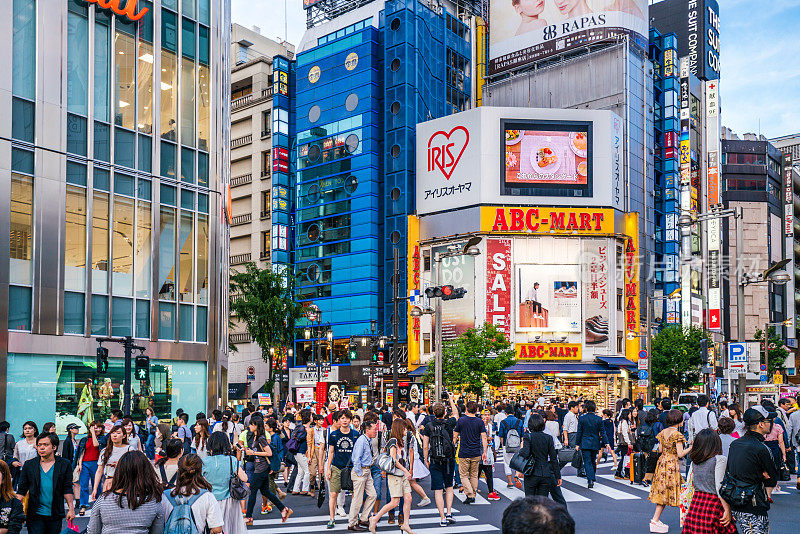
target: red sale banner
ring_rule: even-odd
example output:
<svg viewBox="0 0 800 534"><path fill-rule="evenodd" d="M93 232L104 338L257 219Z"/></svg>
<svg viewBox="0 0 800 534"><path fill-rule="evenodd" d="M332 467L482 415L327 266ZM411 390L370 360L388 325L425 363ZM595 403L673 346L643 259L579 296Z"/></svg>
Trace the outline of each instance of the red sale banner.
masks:
<svg viewBox="0 0 800 534"><path fill-rule="evenodd" d="M316 382L316 407L317 413L321 413L322 409L327 405L328 389L328 382Z"/></svg>
<svg viewBox="0 0 800 534"><path fill-rule="evenodd" d="M511 304L511 238L489 238L487 242L487 281L486 322L494 325L509 338L511 329L511 318L510 314Z"/></svg>

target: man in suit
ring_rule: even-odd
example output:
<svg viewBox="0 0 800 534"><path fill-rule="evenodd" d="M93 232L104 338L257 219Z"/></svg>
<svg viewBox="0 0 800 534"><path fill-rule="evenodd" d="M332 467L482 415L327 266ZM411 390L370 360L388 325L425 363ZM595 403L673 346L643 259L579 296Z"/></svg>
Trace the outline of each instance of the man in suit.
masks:
<svg viewBox="0 0 800 534"><path fill-rule="evenodd" d="M578 419L578 429L576 438L576 442L581 453L586 474L589 488L594 487L597 457L598 453L606 444L605 435L603 431L603 426L602 419L596 415L596 403L590 399L584 402L586 413Z"/></svg>

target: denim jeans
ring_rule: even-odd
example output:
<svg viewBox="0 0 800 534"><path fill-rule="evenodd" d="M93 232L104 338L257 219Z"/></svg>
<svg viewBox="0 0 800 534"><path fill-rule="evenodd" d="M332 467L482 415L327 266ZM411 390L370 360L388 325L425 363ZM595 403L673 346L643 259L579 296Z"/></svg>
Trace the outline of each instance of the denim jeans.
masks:
<svg viewBox="0 0 800 534"><path fill-rule="evenodd" d="M598 450L582 449L581 448L581 452L583 461L583 467L585 471L586 475L588 481L595 482L596 465Z"/></svg>
<svg viewBox="0 0 800 534"><path fill-rule="evenodd" d="M149 433L147 439L145 443L145 452L148 458L152 460L155 458L155 449L154 445L155 441L155 434Z"/></svg>
<svg viewBox="0 0 800 534"><path fill-rule="evenodd" d="M376 495L376 502L380 502L382 494L382 488L384 484L380 468L374 465L370 468Z"/></svg>
<svg viewBox="0 0 800 534"><path fill-rule="evenodd" d="M83 461L79 477L80 489L80 494L79 505L84 506L88 506L90 502L93 486L98 465L98 461Z"/></svg>

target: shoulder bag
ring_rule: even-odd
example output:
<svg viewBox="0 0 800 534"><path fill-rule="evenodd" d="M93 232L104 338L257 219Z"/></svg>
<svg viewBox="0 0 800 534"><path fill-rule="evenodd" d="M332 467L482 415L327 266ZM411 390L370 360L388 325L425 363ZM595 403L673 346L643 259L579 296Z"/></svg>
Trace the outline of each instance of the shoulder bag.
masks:
<svg viewBox="0 0 800 534"><path fill-rule="evenodd" d="M533 445L529 438L528 445L529 456L526 458L520 455L524 448L523 447L513 455L509 463L509 467L513 470L521 473L525 476L532 476L535 465L535 461L532 449Z"/></svg>
<svg viewBox="0 0 800 534"><path fill-rule="evenodd" d="M733 507L739 508L751 505L758 505L767 502L765 490L763 484L747 484L737 479L726 472L719 490L719 496L727 502Z"/></svg>
<svg viewBox="0 0 800 534"><path fill-rule="evenodd" d="M395 461L389 453L392 446L397 446L397 441L392 437L387 443L382 453L378 457L376 461L377 464L380 469L388 474L399 476L403 476L404 472L395 465Z"/></svg>
<svg viewBox="0 0 800 534"><path fill-rule="evenodd" d="M238 466L235 471L232 461L233 458L229 457L229 461L231 474L229 482L229 492L232 499L239 501L246 499L249 495L250 491L246 485L238 476Z"/></svg>

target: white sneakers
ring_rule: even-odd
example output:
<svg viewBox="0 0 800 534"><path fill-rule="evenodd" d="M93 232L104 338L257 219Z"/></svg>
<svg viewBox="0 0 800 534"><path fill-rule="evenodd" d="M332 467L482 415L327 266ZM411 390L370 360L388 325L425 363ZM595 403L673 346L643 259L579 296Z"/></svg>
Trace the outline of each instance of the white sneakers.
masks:
<svg viewBox="0 0 800 534"><path fill-rule="evenodd" d="M340 518L347 518L348 516L345 511L343 507L336 507L335 517Z"/></svg>
<svg viewBox="0 0 800 534"><path fill-rule="evenodd" d="M418 503L418 507L423 507L427 506L431 504L431 502L430 498L427 498L427 497L423 499Z"/></svg>
<svg viewBox="0 0 800 534"><path fill-rule="evenodd" d="M668 525L660 521L655 522L651 520L650 525L650 533L664 534L668 533L669 529Z"/></svg>

